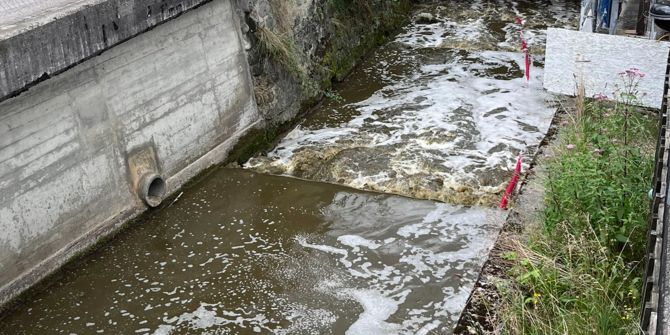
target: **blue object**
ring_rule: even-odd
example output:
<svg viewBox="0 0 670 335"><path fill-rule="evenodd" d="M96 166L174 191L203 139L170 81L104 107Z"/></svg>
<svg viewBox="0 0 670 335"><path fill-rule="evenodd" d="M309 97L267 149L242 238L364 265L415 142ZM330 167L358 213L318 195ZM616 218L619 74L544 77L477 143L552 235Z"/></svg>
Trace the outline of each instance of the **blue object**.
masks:
<svg viewBox="0 0 670 335"><path fill-rule="evenodd" d="M597 17L598 19L598 26L602 28L609 28L610 22L610 14L612 1L610 0L599 0L598 3Z"/></svg>

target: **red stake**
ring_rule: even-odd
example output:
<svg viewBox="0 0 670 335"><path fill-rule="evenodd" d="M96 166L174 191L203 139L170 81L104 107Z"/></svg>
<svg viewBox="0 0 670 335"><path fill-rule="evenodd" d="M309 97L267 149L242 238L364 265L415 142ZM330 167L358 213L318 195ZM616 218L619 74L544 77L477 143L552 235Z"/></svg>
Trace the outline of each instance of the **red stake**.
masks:
<svg viewBox="0 0 670 335"><path fill-rule="evenodd" d="M524 50L525 56L525 76L528 83L530 80L530 58L529 51L527 48Z"/></svg>
<svg viewBox="0 0 670 335"><path fill-rule="evenodd" d="M517 161L515 169L514 174L500 202L499 207L501 209L507 209L508 202L515 189L521 174L522 166L522 159L523 159L522 155L518 155Z"/></svg>
<svg viewBox="0 0 670 335"><path fill-rule="evenodd" d="M522 45L522 51L524 52L525 62L525 77L528 83L530 80L530 56L528 47L527 42L525 38L525 34L523 28L523 22L521 18L517 16L516 18L515 16L515 22L519 25L521 26L520 34Z"/></svg>

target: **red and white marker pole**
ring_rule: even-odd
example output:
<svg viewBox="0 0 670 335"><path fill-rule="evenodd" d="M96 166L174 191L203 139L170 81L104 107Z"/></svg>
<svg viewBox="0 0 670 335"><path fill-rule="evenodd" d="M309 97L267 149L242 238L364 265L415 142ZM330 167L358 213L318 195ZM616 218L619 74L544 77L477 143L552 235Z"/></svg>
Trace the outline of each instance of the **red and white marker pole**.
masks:
<svg viewBox="0 0 670 335"><path fill-rule="evenodd" d="M523 156L520 154L517 159L517 161L515 169L514 174L500 202L499 207L501 209L506 209L510 198L515 190L521 174L522 168L522 164Z"/></svg>
<svg viewBox="0 0 670 335"><path fill-rule="evenodd" d="M523 21L518 15L515 19L516 23L521 27L520 31L520 35L522 44L522 50L524 54L525 58L525 77L527 82L531 81L530 80L530 56L527 41L525 37L525 33L523 27Z"/></svg>

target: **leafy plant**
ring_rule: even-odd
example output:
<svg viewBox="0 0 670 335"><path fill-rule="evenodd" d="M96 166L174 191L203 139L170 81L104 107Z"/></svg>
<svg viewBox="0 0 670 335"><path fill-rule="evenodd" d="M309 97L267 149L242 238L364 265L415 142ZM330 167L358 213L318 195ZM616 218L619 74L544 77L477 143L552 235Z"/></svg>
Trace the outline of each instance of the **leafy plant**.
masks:
<svg viewBox="0 0 670 335"><path fill-rule="evenodd" d="M645 76L637 69L629 69L620 74L621 85L616 86L615 102L609 102L605 95L596 95L593 100L578 102L578 111L565 122L554 157L547 163L544 221L539 230L533 233L527 243L514 245L505 257L515 264L510 272L512 279L509 285L503 288L505 310L502 314L506 329L512 334L628 334L638 332L637 319L641 286L641 263L644 257L646 229L649 205L647 196L652 174L656 121L647 114L637 112L634 106L639 96L639 83Z"/></svg>
<svg viewBox="0 0 670 335"><path fill-rule="evenodd" d="M639 261L644 257L643 250L648 204L646 196L649 187L653 163L653 121L646 115L632 112L639 80L644 76L632 69L622 74L624 86L615 105L608 104L601 96L586 104L583 115L573 119L564 136L559 156L549 163L549 173L545 225L549 232L558 224L569 221L576 234L593 229L602 244L615 254L621 253L626 261Z"/></svg>

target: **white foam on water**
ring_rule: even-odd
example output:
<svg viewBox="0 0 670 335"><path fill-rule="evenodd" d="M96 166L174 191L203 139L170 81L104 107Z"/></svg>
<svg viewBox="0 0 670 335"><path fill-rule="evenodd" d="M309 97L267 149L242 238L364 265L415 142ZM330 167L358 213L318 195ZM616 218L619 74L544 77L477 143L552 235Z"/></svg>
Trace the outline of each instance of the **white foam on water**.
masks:
<svg viewBox="0 0 670 335"><path fill-rule="evenodd" d="M228 311L217 311L215 307L219 304L213 304L201 303L199 307L193 312L187 312L173 318L163 317L164 324L160 325L153 333L155 335L167 335L171 334L181 326L191 330L206 330L222 326L233 325L244 328L251 327L255 327L263 329L267 331L272 331L267 327L268 319L262 314L258 314L251 316L246 315L242 312Z"/></svg>
<svg viewBox="0 0 670 335"><path fill-rule="evenodd" d="M432 211L427 215L425 216L422 222L401 227L396 233L401 236L406 238L410 237L414 237L414 238L430 234L433 227L428 225L441 221L447 213L445 213L445 208L442 206L437 206L439 207Z"/></svg>
<svg viewBox="0 0 670 335"><path fill-rule="evenodd" d="M372 250L379 248L381 245L375 242L356 235L342 235L337 238L338 241L344 245L348 246L353 248L353 252L358 252L361 246Z"/></svg>
<svg viewBox="0 0 670 335"><path fill-rule="evenodd" d="M383 226L387 233L381 235L372 227L360 226L364 223L376 224L374 220L362 219L358 225L348 226L362 204L373 204L372 195L339 193L325 212L334 223L333 230L343 232L318 244L308 242L307 236L297 239L298 243L305 248L319 250L338 257L347 281L324 278L316 285L315 291L343 300L354 300L363 310L356 321L349 329L347 334L405 334L424 333L440 329L449 329L458 317L477 278L477 274L496 238L498 230L502 224L504 213L496 210L471 208L459 208L451 205L434 203L427 208L422 208L423 215L408 222L403 220L397 223L392 219L398 215L392 211L406 212L417 204L390 202L365 207L375 215L382 213L378 220L387 224ZM351 229L369 232L363 235L347 233ZM346 225L342 230L338 229L339 221ZM330 244L343 245L346 249L335 247ZM414 301L424 301L424 305L416 305ZM429 290L428 296L422 289Z"/></svg>
<svg viewBox="0 0 670 335"><path fill-rule="evenodd" d="M315 129L296 128L266 157L251 160L244 166L262 171L344 184L352 187L467 205L492 205L497 203L510 177L519 153L532 153L540 143L549 128L555 109L546 102L551 98L541 88L542 68L532 67L530 85L523 77L523 55L518 52L475 50L461 52L447 51L441 61L426 61L405 77L396 79L364 100L346 105L359 113L350 120L338 126ZM447 22L425 25L413 24L407 33L398 36L395 41L418 48L435 49L439 39L454 36L461 40L478 39L487 26L479 18L473 23L468 21L461 26ZM422 57L422 49L416 49L404 57ZM507 39L513 40L513 26L510 25ZM365 163L364 157L370 157L370 163ZM459 32L456 36L449 28ZM533 31L526 33L532 38Z"/></svg>
<svg viewBox="0 0 670 335"><path fill-rule="evenodd" d="M350 268L351 264L347 259L348 253L346 250L326 245L312 244L308 242L304 236L296 236L295 241L303 247L312 249L317 250L328 253L341 255L340 261L346 266Z"/></svg>
<svg viewBox="0 0 670 335"><path fill-rule="evenodd" d="M321 334L323 329L327 329L337 321L337 317L330 311L324 309L308 308L302 305L294 304L289 307L289 314L286 319L291 323L287 329L281 329L274 331L274 334L280 335L303 334Z"/></svg>
<svg viewBox="0 0 670 335"><path fill-rule="evenodd" d="M346 250L325 245L320 245L308 243L305 236L296 236L295 239L300 245L306 248L309 248L329 253L341 255L345 257L348 256L348 252Z"/></svg>
<svg viewBox="0 0 670 335"><path fill-rule="evenodd" d="M152 333L155 335L169 335L173 331L174 327L170 325L161 325Z"/></svg>
<svg viewBox="0 0 670 335"><path fill-rule="evenodd" d="M432 231L429 229L424 227L424 225L420 223L419 223L403 227L398 230L398 235L402 236L403 237L418 237L429 234Z"/></svg>
<svg viewBox="0 0 670 335"><path fill-rule="evenodd" d="M409 293L409 291L404 292L394 299L383 295L375 291L369 290L346 290L346 294L358 302L364 308L358 319L349 327L345 334L348 335L367 335L371 334L386 335L398 334L400 331L400 325L387 322L390 316L398 310L398 306L403 302Z"/></svg>
<svg viewBox="0 0 670 335"><path fill-rule="evenodd" d="M465 306L470 295L470 290L464 287L460 287L456 289L452 287L446 287L442 289L444 296L449 298L445 298L442 302L435 305L435 309L436 313L433 315L436 317L445 316L450 317L452 321L457 321L460 314L463 309L463 306Z"/></svg>

